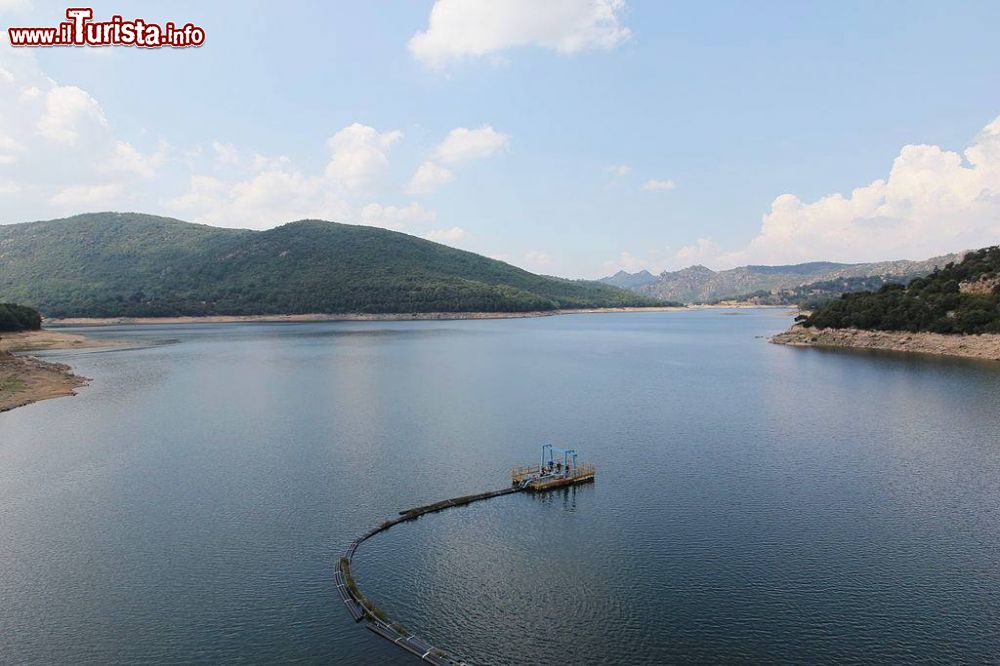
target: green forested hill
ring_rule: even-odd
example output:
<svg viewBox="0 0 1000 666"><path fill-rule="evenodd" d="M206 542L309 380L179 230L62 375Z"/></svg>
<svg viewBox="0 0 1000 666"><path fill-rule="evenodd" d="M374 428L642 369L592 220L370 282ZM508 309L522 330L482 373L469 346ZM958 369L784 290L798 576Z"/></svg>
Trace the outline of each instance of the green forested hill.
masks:
<svg viewBox="0 0 1000 666"><path fill-rule="evenodd" d="M810 316L798 318L807 326L822 328L852 328L882 330L926 331L940 333L1000 333L1000 245L968 253L960 263L950 263L927 276L910 281L908 285L888 284L877 291L846 294L822 307Z"/></svg>
<svg viewBox="0 0 1000 666"><path fill-rule="evenodd" d="M502 262L393 231L313 220L295 222L266 231L224 229L134 213L93 213L59 220L0 226L0 300L28 304L50 317L86 317L332 313L379 313L543 310L560 308L653 305L655 300L595 282L566 280L536 275Z"/></svg>

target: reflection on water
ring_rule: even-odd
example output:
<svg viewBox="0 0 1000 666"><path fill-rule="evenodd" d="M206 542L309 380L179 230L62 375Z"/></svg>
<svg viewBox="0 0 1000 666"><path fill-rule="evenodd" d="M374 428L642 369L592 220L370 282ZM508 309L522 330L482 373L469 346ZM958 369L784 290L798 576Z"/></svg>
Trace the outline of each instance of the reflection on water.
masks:
<svg viewBox="0 0 1000 666"><path fill-rule="evenodd" d="M444 322L351 322L120 327L91 332L107 338L178 342L129 351L52 353L95 381L75 398L48 401L0 415L0 650L3 662L283 661L409 663L410 658L352 623L332 587L331 566L350 540L399 509L504 486L512 466L533 461L542 442L574 447L600 470L596 482L540 495L518 494L424 517L365 542L354 560L357 580L392 616L420 635L476 663L581 663L931 661L991 661L1000 651L1000 447L997 440L1000 370L996 364L893 354L849 353L776 347L759 337L786 327L789 318L775 311L749 311L738 317L703 311Z"/></svg>

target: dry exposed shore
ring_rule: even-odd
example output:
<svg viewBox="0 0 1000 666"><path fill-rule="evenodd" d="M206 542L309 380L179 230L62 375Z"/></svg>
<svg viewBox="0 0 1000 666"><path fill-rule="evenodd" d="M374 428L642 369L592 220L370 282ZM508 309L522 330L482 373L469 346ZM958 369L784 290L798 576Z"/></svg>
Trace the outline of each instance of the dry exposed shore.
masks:
<svg viewBox="0 0 1000 666"><path fill-rule="evenodd" d="M741 309L783 307L788 306L762 306L746 303L731 302L712 305L633 307L564 309L560 310L516 312L441 312L419 313L363 314L307 314L285 315L221 315L166 317L61 318L45 319L45 325L49 327L108 326L134 324L160 324L229 323L250 322L261 323L345 321L465 320L522 318L552 316L565 314L679 311L706 309Z"/></svg>
<svg viewBox="0 0 1000 666"><path fill-rule="evenodd" d="M769 342L797 346L833 347L900 351L991 360L1000 360L1000 334L966 335L954 335L848 329L821 329L793 326L790 330L771 337Z"/></svg>
<svg viewBox="0 0 1000 666"><path fill-rule="evenodd" d="M0 333L0 413L8 410L42 400L75 394L75 390L87 383L88 379L74 374L68 365L43 361L29 356L17 356L10 352L25 352L60 349L77 349L101 347L120 347L123 343L93 340L79 335L46 330L17 333Z"/></svg>
<svg viewBox="0 0 1000 666"><path fill-rule="evenodd" d="M73 374L69 366L42 361L32 357L20 357L0 351L0 413L41 400L75 394L75 389L87 383L88 379Z"/></svg>

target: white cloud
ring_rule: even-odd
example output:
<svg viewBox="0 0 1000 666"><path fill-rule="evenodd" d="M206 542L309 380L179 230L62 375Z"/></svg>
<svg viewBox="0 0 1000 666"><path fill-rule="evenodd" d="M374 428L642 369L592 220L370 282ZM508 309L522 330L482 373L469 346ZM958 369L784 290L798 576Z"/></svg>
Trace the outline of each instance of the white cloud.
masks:
<svg viewBox="0 0 1000 666"><path fill-rule="evenodd" d="M36 86L30 86L23 89L18 99L22 102L27 102L41 95L41 90Z"/></svg>
<svg viewBox="0 0 1000 666"><path fill-rule="evenodd" d="M465 230L456 226L451 228L441 229L435 229L424 234L424 238L432 241L446 244L458 242L464 238L466 234Z"/></svg>
<svg viewBox="0 0 1000 666"><path fill-rule="evenodd" d="M446 163L454 163L471 160L484 159L509 146L509 135L498 132L490 125L484 125L476 130L461 127L451 130L444 140L434 151L434 157Z"/></svg>
<svg viewBox="0 0 1000 666"><path fill-rule="evenodd" d="M413 224L432 223L436 221L437 217L435 212L426 209L414 202L404 207L388 206L377 203L370 203L361 210L360 222L364 225L381 227L394 230L402 230Z"/></svg>
<svg viewBox="0 0 1000 666"><path fill-rule="evenodd" d="M652 264L649 259L637 257L626 251L622 251L618 257L604 262L603 267L602 276L611 275L621 270L631 273L638 272L645 269L649 269Z"/></svg>
<svg viewBox="0 0 1000 666"><path fill-rule="evenodd" d="M172 208L184 211L195 211L220 205L227 196L227 186L223 181L215 177L200 175L192 175L189 180L188 188L186 192L168 201L167 205Z"/></svg>
<svg viewBox="0 0 1000 666"><path fill-rule="evenodd" d="M356 197L376 187L387 174L389 150L403 137L399 130L380 131L357 122L336 132L328 139L329 159L325 167L306 172L284 156L265 156L246 148L216 140L206 147L195 145L172 147L162 140L152 146L120 136L109 123L98 101L82 88L60 85L40 69L33 53L0 50L0 123L0 191L0 221L9 222L103 209L134 210L172 214L194 221L228 227L267 228L297 219L314 218L348 221L357 218ZM389 225L421 224L428 228L437 220L435 214L413 206L389 207L382 212L382 223ZM317 153L325 152L317 140ZM368 221L375 222L369 209Z"/></svg>
<svg viewBox="0 0 1000 666"><path fill-rule="evenodd" d="M291 164L290 159L286 156L271 157L255 152L250 163L251 167L254 171L259 171L288 168Z"/></svg>
<svg viewBox="0 0 1000 666"><path fill-rule="evenodd" d="M12 138L6 135L0 134L0 164L13 164L19 159L19 155L24 151L24 146Z"/></svg>
<svg viewBox="0 0 1000 666"><path fill-rule="evenodd" d="M663 180L651 179L645 182L642 186L643 191L657 191L672 190L676 188L676 184L673 180L667 179Z"/></svg>
<svg viewBox="0 0 1000 666"><path fill-rule="evenodd" d="M195 221L219 226L265 228L300 219L313 218L346 221L356 218L350 197L374 190L389 170L388 151L403 135L397 130L382 132L358 122L336 132L327 142L332 157L322 172L311 174L295 167L286 156L270 157L217 141L212 144L212 175L207 175L197 165L204 162L198 151L191 154L192 172L186 192L165 202L168 207L193 217ZM432 222L436 216L414 204L401 208L370 203L360 211L360 223L391 228L400 228L413 221Z"/></svg>
<svg viewBox="0 0 1000 666"><path fill-rule="evenodd" d="M165 160L169 147L165 142L161 142L157 151L151 155L144 155L129 143L122 141L114 141L112 154L98 167L100 171L106 173L123 173L132 174L145 178L150 178L154 176L157 170Z"/></svg>
<svg viewBox="0 0 1000 666"><path fill-rule="evenodd" d="M323 177L309 176L293 168L265 170L246 179L230 182L203 175L192 175L187 193L166 202L168 207L194 214L194 221L218 226L263 229L301 219L345 220L350 216L350 205L334 194Z"/></svg>
<svg viewBox="0 0 1000 666"><path fill-rule="evenodd" d="M8 74L0 77L0 177L6 192L16 187L19 196L0 198L0 219L6 222L49 217L99 208L136 209L149 210L150 190L162 188L162 180L153 178L170 156L164 141L150 148L121 139L111 128L100 104L86 91L78 87L61 85L39 69L34 53L0 48L0 68Z"/></svg>
<svg viewBox="0 0 1000 666"><path fill-rule="evenodd" d="M40 134L53 141L68 144L74 144L81 132L93 131L95 127L105 128L108 122L98 102L85 91L75 86L55 86L47 92L44 114L38 119L37 128Z"/></svg>
<svg viewBox="0 0 1000 666"><path fill-rule="evenodd" d="M524 256L525 265L531 270L542 271L549 269L554 263L550 255L543 251L538 249L526 252Z"/></svg>
<svg viewBox="0 0 1000 666"><path fill-rule="evenodd" d="M431 161L427 161L420 165L410 180L407 190L410 194L429 194L435 191L441 186L454 180L454 174L449 170Z"/></svg>
<svg viewBox="0 0 1000 666"><path fill-rule="evenodd" d="M631 31L620 23L625 4L622 0L437 0L431 10L428 29L415 34L407 44L412 55L425 64L439 69L450 61L487 55L512 48L533 45L567 54L590 49L611 49L627 39Z"/></svg>
<svg viewBox="0 0 1000 666"><path fill-rule="evenodd" d="M712 240L704 237L664 258L663 264L673 269L699 262L717 269L749 264L786 264L822 260L849 262L865 262L907 258L920 259L1000 243L1000 116L991 121L961 153L926 144L903 146L885 177L852 190L848 195L833 193L808 203L789 193L777 196L764 216L759 234L740 250L726 251ZM654 255L634 262L624 252L620 261L604 263L623 267L654 266L659 263Z"/></svg>
<svg viewBox="0 0 1000 666"><path fill-rule="evenodd" d="M391 146L403 137L402 131L379 132L373 128L359 123L354 123L338 132L328 140L328 146L332 152L332 157L326 169L326 175L346 190L362 192L370 190L384 175L388 168L388 151Z"/></svg>
<svg viewBox="0 0 1000 666"><path fill-rule="evenodd" d="M718 257L720 253L720 249L715 242L710 239L704 238L699 238L694 244L682 247L675 253L674 258L679 265L684 266L695 264L699 264L707 260L712 260Z"/></svg>
<svg viewBox="0 0 1000 666"><path fill-rule="evenodd" d="M614 165L609 165L605 167L605 171L619 177L623 177L629 175L632 170L630 166L625 164L618 164Z"/></svg>
<svg viewBox="0 0 1000 666"><path fill-rule="evenodd" d="M219 166L228 167L239 166L241 162L240 154L237 148L231 143L223 143L216 140L212 142L212 147L216 162Z"/></svg>
<svg viewBox="0 0 1000 666"><path fill-rule="evenodd" d="M67 187L51 197L50 204L69 209L75 212L80 209L91 209L104 207L117 200L121 193L122 185L115 183L109 184L84 185Z"/></svg>
<svg viewBox="0 0 1000 666"><path fill-rule="evenodd" d="M722 258L728 263L737 262L782 263L817 260L866 261L900 258L924 258L943 253L995 244L1000 240L1000 116L985 127L963 153L949 151L935 145L906 145L895 159L887 177L855 189L847 196L835 193L807 203L792 194L783 194L774 200L768 213L763 216L761 231L745 249Z"/></svg>

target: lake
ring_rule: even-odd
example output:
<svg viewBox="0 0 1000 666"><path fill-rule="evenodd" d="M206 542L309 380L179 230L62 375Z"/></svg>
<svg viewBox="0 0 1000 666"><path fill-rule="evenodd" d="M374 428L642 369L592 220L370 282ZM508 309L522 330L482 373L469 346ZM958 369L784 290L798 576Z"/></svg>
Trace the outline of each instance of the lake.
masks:
<svg viewBox="0 0 1000 666"><path fill-rule="evenodd" d="M348 542L403 508L506 486L512 466L535 462L541 443L576 449L599 469L596 483L540 495L516 494L421 518L377 536L358 549L353 570L362 589L413 633L476 664L579 663L995 661L1000 646L1000 363L871 352L827 351L769 345L764 337L787 327L791 318L782 310L588 314L512 320L129 326L91 330L91 335L158 344L138 350L56 352L45 355L94 380L75 397L46 401L0 415L0 661L46 663L253 662L418 663L350 619L333 586L332 569Z"/></svg>

